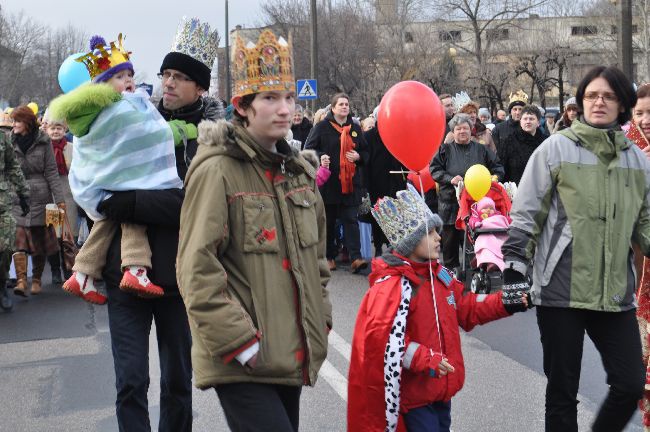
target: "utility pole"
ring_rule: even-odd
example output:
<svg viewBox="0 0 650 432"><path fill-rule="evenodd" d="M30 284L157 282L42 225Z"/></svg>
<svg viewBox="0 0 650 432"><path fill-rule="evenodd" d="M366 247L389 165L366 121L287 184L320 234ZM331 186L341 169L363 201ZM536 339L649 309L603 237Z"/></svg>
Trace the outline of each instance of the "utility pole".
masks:
<svg viewBox="0 0 650 432"><path fill-rule="evenodd" d="M231 83L230 60L229 35L229 21L228 4L228 0L225 0L225 58L226 80L226 103L230 105L231 97Z"/></svg>
<svg viewBox="0 0 650 432"><path fill-rule="evenodd" d="M632 0L618 0L619 14L618 13L617 32L618 36L617 43L617 50L618 64L620 68L630 81L634 81L633 70L633 59L632 36Z"/></svg>
<svg viewBox="0 0 650 432"><path fill-rule="evenodd" d="M311 25L310 29L311 43L311 54L310 58L311 62L310 69L311 79L318 79L318 51L317 28L317 9L316 0L311 0L311 8L310 12L311 16ZM316 100L311 100L311 110L314 114L316 110Z"/></svg>

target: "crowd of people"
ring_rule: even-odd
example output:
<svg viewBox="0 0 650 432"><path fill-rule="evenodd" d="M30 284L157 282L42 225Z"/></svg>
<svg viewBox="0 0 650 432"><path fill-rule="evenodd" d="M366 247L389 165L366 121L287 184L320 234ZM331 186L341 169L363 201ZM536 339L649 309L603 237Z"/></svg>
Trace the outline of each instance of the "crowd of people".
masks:
<svg viewBox="0 0 650 432"><path fill-rule="evenodd" d="M194 18L181 21L172 49L162 60L159 75L164 95L156 107L134 83L134 67L120 37L110 44L97 35L90 40L90 52L79 59L88 69L91 81L53 100L40 121L30 107L20 106L1 117L0 306L11 311L13 301L7 285L12 260L16 273L15 296L39 295L46 261L50 261L54 284L90 303L107 306L116 380L116 413L120 431L148 431L149 334L155 321L161 370L160 431L190 431L192 426L192 372L197 387L215 390L231 430L298 430L301 386L314 384L327 354L328 334L334 325L327 284L338 263L347 262L355 275L371 264L364 255L359 220L365 215L371 223L375 257L355 327L349 376L348 431L450 431L452 398L463 386L465 371L459 332L536 307L546 378L546 431L577 431L577 398L584 334L594 342L608 376L609 392L592 425L594 431L621 431L640 405L650 431L649 325L650 319L650 261L640 258L650 255L650 84L636 88L616 67L595 67L584 77L558 117L530 103L524 91L512 92L507 110L489 111L464 92L440 95L447 128L429 169L435 187L419 192L407 178L409 172L383 143L377 122L378 109L363 119L355 117L348 94L335 93L328 106L313 113L296 103L291 40L269 30L233 32L233 97L229 106L206 96L219 39L209 26ZM496 267L502 275L502 290L485 295L469 292L457 278L464 231L458 230L459 192L468 168L483 164L495 181L518 184L510 215L501 213L490 197L473 206L472 228L499 219L508 232ZM87 217L91 232L70 268L61 239L45 216L49 204L63 211L74 237L78 235L78 215ZM28 278L28 256L32 264L31 283Z"/></svg>

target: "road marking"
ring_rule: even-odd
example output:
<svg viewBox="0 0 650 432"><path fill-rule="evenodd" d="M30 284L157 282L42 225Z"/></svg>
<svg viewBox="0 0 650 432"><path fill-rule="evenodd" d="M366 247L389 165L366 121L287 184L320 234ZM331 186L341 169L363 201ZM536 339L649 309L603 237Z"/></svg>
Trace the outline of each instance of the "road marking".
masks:
<svg viewBox="0 0 650 432"><path fill-rule="evenodd" d="M349 362L351 357L351 345L344 339L333 330L329 332L328 340L329 344L334 348Z"/></svg>
<svg viewBox="0 0 650 432"><path fill-rule="evenodd" d="M322 365L319 374L337 393L346 403L347 401L347 390L348 384L347 380L329 361L325 360Z"/></svg>

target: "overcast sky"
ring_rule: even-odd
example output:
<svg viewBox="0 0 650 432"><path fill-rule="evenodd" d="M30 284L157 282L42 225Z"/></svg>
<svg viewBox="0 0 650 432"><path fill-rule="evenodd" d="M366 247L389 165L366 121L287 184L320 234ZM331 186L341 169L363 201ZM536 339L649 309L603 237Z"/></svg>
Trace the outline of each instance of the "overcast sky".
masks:
<svg viewBox="0 0 650 432"><path fill-rule="evenodd" d="M221 40L221 46L225 44L225 21L224 0L110 0L106 1L86 0L0 0L0 4L5 13L12 13L21 11L38 21L54 28L61 27L71 23L90 35L99 34L109 42L115 39L120 32L127 36L124 44L126 49L133 52L131 59L138 74L145 72L148 83L157 80L156 74L164 56L170 49L178 24L183 16L200 18L202 22L207 21L213 29L216 24ZM248 27L258 25L262 20L260 5L264 0L229 0L229 25L232 30L238 23Z"/></svg>

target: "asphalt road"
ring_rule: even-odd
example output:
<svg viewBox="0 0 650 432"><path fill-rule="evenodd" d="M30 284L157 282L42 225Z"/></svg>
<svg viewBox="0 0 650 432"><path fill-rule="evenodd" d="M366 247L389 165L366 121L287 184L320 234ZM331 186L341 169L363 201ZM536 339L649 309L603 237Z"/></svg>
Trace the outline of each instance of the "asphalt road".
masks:
<svg viewBox="0 0 650 432"><path fill-rule="evenodd" d="M68 295L60 289L47 285L42 296L17 301L13 312L0 314L0 431L14 432L61 431L116 431L117 425L114 416L114 379L106 308L92 306ZM541 348L533 310L485 326L463 335L463 347L467 369L466 387L452 400L453 431L495 431L504 432L543 431L545 379L541 369ZM335 325L330 337L330 351L316 387L303 390L301 417L301 431L345 431L346 381L348 370L350 344L358 305L367 287L366 278L341 269L334 272L330 287ZM579 418L580 430L586 430L607 390L600 360L591 343L586 342L580 393ZM195 431L225 431L227 428L215 392L195 390L193 402ZM155 338L150 339L151 383L149 393L151 421L155 431L159 415L159 370ZM638 415L628 431L642 431Z"/></svg>

